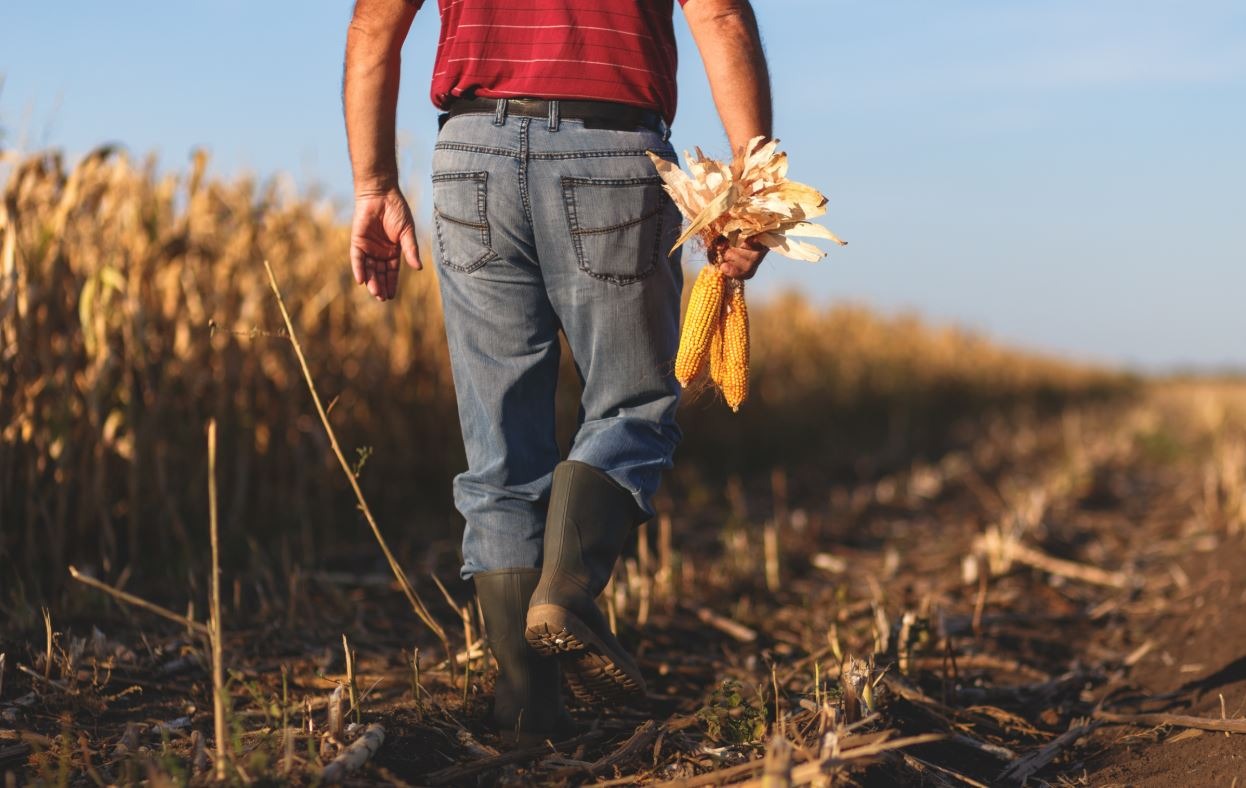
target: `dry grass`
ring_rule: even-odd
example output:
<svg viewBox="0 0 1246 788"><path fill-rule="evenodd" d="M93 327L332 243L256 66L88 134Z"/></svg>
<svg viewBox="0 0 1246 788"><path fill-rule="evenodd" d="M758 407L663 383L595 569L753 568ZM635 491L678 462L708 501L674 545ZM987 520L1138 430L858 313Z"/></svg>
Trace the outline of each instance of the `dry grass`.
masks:
<svg viewBox="0 0 1246 788"><path fill-rule="evenodd" d="M222 535L233 542L244 528L288 526L286 551L314 561L319 537L337 520L350 519L350 505L325 480L333 470L286 340L269 335L283 332L261 262L274 259L284 285L298 296L297 321L339 428L360 443L373 443L408 485L401 493L406 510L421 510L408 488L433 489L447 480L456 462L453 406L435 283L431 277L408 277L399 307L379 310L356 300L346 261L346 230L325 202L281 196L279 187L244 180L226 183L205 178L202 156L188 174L157 176L153 161L141 165L103 148L68 171L57 154L35 157L11 164L0 221L0 503L6 527L0 539L0 558L27 566L26 579L60 576L71 558L112 576L144 556L183 564L203 546L196 525L207 510L201 447L203 425L213 416L221 425ZM395 509L384 487L377 490L382 508Z"/></svg>
<svg viewBox="0 0 1246 788"><path fill-rule="evenodd" d="M245 179L228 182L209 177L201 154L184 173L160 174L153 160L137 163L119 152L101 148L69 168L56 153L7 160L0 218L0 519L0 562L19 569L0 592L0 607L18 618L58 594L69 562L109 579L188 577L182 597L202 600L203 519L207 504L201 430L211 417L219 421L222 551L227 575L245 575L266 592L280 595L297 566L320 565L348 539L360 545L356 511L341 484L305 393L261 264L272 259L345 452L373 450L361 481L378 516L399 538L394 552L405 556L439 538L442 554L452 553L456 519L450 511L448 480L463 465L434 275L406 275L398 303L379 308L349 280L345 225L326 202ZM992 408L1037 405L1123 389L1121 376L1005 349L955 329L932 329L911 317L884 318L859 307L820 311L794 295L754 309L754 397L738 417L706 398L691 401L685 412L684 476L672 487L785 465L827 473L884 470L916 453L941 451L955 436L954 423ZM576 388L569 367L562 411L572 412Z"/></svg>

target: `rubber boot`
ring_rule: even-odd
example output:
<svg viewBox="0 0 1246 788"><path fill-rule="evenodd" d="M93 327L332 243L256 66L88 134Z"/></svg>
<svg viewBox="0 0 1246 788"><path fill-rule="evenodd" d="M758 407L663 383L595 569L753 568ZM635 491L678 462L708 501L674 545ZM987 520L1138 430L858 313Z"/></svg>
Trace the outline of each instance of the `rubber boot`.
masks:
<svg viewBox="0 0 1246 788"><path fill-rule="evenodd" d="M494 720L504 741L519 746L539 744L548 738L557 741L572 733L574 727L562 700L559 661L538 654L530 648L525 639L525 617L531 595L537 585L541 569L517 568L478 573L473 577L484 620L489 646L499 666L499 672L495 683Z"/></svg>
<svg viewBox="0 0 1246 788"><path fill-rule="evenodd" d="M613 635L595 600L607 584L628 533L645 518L630 493L599 469L577 461L565 461L555 467L544 540L544 566L527 613L527 640L535 650L548 655L561 655L563 670L574 695L585 703L616 705L644 699L645 685L636 663Z"/></svg>

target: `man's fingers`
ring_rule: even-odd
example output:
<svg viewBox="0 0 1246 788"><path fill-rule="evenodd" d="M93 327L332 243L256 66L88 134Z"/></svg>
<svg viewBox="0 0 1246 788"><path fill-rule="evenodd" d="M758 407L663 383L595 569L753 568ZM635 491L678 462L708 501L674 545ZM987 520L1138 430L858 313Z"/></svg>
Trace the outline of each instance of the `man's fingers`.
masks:
<svg viewBox="0 0 1246 788"><path fill-rule="evenodd" d="M394 298L396 294L400 262L397 255L387 259L378 258L356 249L352 249L352 265L357 283L365 285L370 295L382 301Z"/></svg>
<svg viewBox="0 0 1246 788"><path fill-rule="evenodd" d="M422 262L420 259L413 228L409 225L401 233L399 239L402 255L406 263L415 270L422 270Z"/></svg>
<svg viewBox="0 0 1246 788"><path fill-rule="evenodd" d="M367 268L366 283L369 293L375 297L382 298L384 291L384 262L374 257L369 256L366 258L367 264Z"/></svg>
<svg viewBox="0 0 1246 788"><path fill-rule="evenodd" d="M723 261L719 265L719 273L730 278L743 279L751 278L755 271L756 265L752 261L742 260L729 254L724 254Z"/></svg>
<svg viewBox="0 0 1246 788"><path fill-rule="evenodd" d="M396 297L396 292L400 269L400 264L396 258L387 262L386 283L387 298L392 299Z"/></svg>
<svg viewBox="0 0 1246 788"><path fill-rule="evenodd" d="M766 253L766 249L750 240L738 246L728 248L722 253L719 271L722 275L732 278L741 279L751 279L755 274Z"/></svg>
<svg viewBox="0 0 1246 788"><path fill-rule="evenodd" d="M350 261L354 279L357 284L363 284L367 275L367 266L364 253L360 248L352 244L350 251Z"/></svg>

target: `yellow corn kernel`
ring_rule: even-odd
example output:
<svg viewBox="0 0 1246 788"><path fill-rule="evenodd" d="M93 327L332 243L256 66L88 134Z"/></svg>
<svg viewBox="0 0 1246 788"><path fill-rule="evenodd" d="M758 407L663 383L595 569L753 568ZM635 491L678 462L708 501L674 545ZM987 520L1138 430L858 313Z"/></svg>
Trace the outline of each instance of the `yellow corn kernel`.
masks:
<svg viewBox="0 0 1246 788"><path fill-rule="evenodd" d="M701 370L705 363L713 330L720 318L723 300L723 277L713 265L705 265L701 270L693 286L683 327L675 367L675 375L680 384L686 387Z"/></svg>
<svg viewBox="0 0 1246 788"><path fill-rule="evenodd" d="M749 356L749 321L744 295L744 281L738 280L729 285L730 291L722 320L722 343L721 380L718 384L728 405L736 412L748 396Z"/></svg>

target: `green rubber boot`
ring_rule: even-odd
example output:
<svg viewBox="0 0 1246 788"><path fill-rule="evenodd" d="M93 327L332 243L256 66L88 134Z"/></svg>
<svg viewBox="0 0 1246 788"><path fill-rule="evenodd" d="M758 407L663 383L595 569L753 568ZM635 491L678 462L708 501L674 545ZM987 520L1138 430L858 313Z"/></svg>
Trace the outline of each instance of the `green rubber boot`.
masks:
<svg viewBox="0 0 1246 788"><path fill-rule="evenodd" d="M537 745L547 739L558 741L574 732L574 726L564 707L558 662L531 650L525 639L525 617L531 595L537 585L541 569L517 568L478 573L473 577L484 620L489 646L499 666L499 672L495 683L494 718L503 739L518 746Z"/></svg>
<svg viewBox="0 0 1246 788"><path fill-rule="evenodd" d="M572 692L579 700L591 704L620 705L643 700L646 687L637 665L615 637L595 601L607 583L629 532L645 518L630 493L599 469L577 461L565 461L555 467L544 540L544 567L527 613L527 641L536 651L548 655L559 655Z"/></svg>

